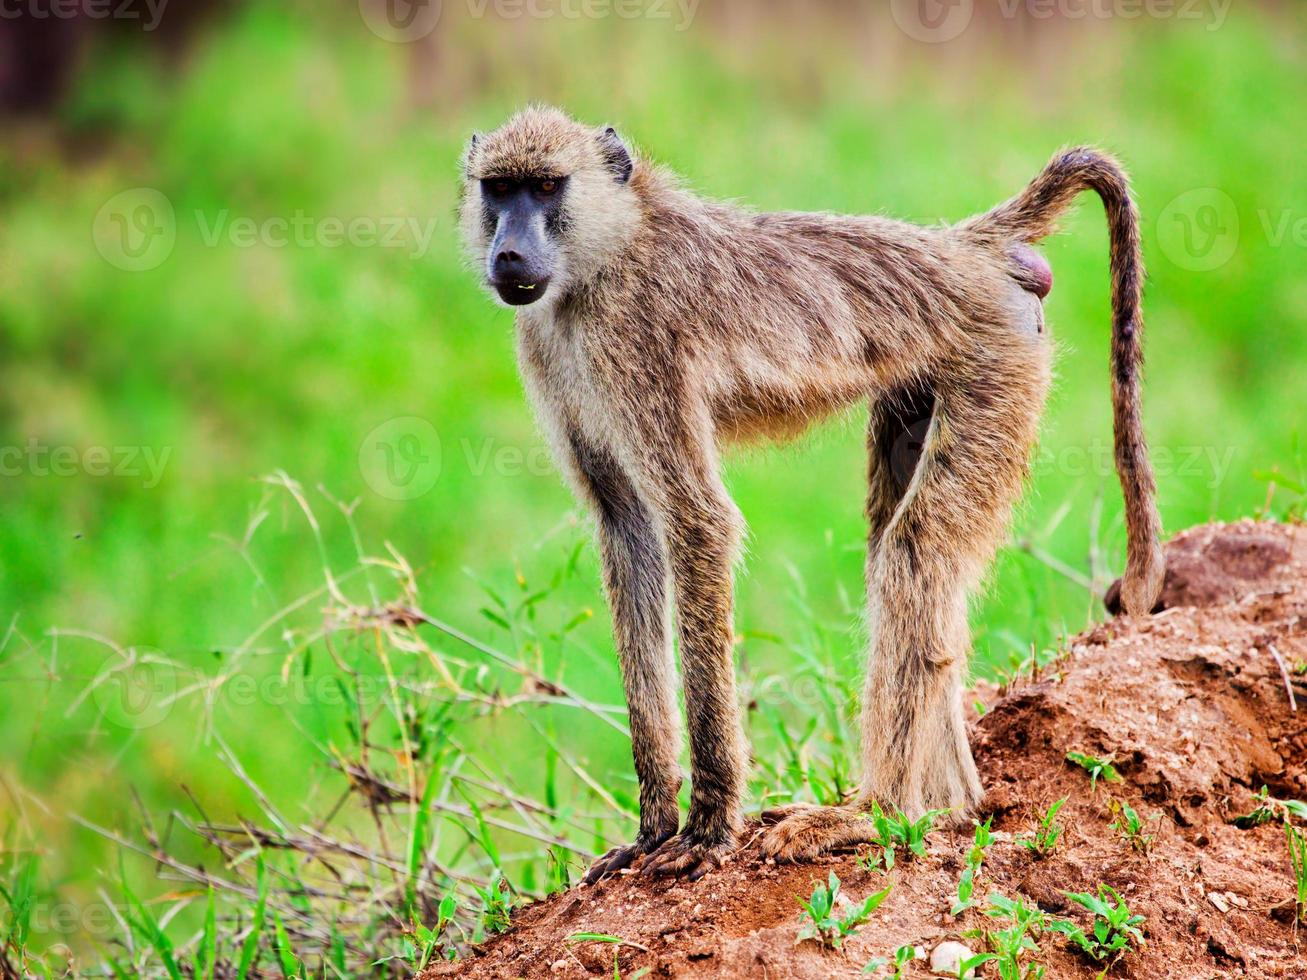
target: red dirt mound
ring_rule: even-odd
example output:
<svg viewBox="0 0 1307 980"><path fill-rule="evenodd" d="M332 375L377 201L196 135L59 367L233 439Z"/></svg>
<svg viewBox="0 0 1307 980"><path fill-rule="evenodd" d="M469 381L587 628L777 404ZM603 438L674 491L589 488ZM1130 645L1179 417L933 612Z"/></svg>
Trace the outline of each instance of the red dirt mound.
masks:
<svg viewBox="0 0 1307 980"><path fill-rule="evenodd" d="M1145 620L1113 619L1075 638L1065 659L992 703L971 732L996 836L977 882L978 906L956 918L949 913L971 839L970 829L933 831L925 858L899 862L890 874L862 870L852 853L805 865L769 866L747 844L725 868L692 885L629 874L519 909L512 929L455 964L439 964L425 975L500 978L614 976L614 946L567 941L576 933L602 933L635 943L616 950L624 978L646 967L651 977L823 978L860 976L867 961L911 943L928 955L941 942L955 939L980 952L986 943L963 932L997 924L979 911L990 892L1037 901L1043 909L1087 927L1089 915L1063 895L1110 884L1144 920L1145 946L1114 966L1112 976L1143 978L1307 977L1307 955L1293 921L1293 882L1285 833L1277 821L1241 830L1231 820L1254 809L1253 793L1265 783L1276 798L1307 798L1307 528L1245 523L1188 530L1168 545L1169 573L1161 613ZM798 901L833 870L855 902L893 882L891 895L838 954L798 942ZM1052 978L1094 976L1099 969L1072 952L1063 936L1045 932L1032 956ZM1034 829L1035 811L1068 796L1059 820L1067 829L1052 855L1038 860L1013 839ZM1147 820L1156 839L1147 854L1135 849L1112 827L1112 800L1125 801ZM1122 779L1092 789L1086 771L1065 761L1068 750L1113 758ZM907 976L933 976L926 963L917 962ZM991 964L979 976L998 976Z"/></svg>

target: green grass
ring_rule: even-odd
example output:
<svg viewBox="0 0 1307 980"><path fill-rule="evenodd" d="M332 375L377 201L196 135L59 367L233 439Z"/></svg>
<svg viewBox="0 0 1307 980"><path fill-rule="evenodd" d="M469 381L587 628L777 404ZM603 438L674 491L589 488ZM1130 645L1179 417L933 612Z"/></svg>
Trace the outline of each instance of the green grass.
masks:
<svg viewBox="0 0 1307 980"><path fill-rule="evenodd" d="M1161 508L1168 528L1255 512L1278 466L1279 501L1301 490L1303 247L1264 232L1307 200L1296 135L1306 68L1287 39L1299 29L1242 6L1219 28L1129 22L1072 46L1074 83L1037 60L1016 67L1001 37L962 48L895 43L869 63L859 39L895 36L841 29L817 16L742 34L705 12L684 34L650 23L557 21L518 29L448 14L432 64L361 29L354 8L256 1L217 22L172 69L127 45L95 51L88 76L60 111L62 138L25 126L0 143L0 447L69 447L77 461L65 477L26 454L0 494L0 830L30 928L24 942L139 949L162 918L158 897L184 905L164 931L179 948L203 935L209 883L159 881L149 860L127 862L133 905L118 888L118 847L72 816L135 842L154 834L194 865L213 847L177 828L257 819L284 836L325 817L346 780L339 767L366 754L408 802L386 827L397 865L387 906L393 933L436 955L496 924L469 883L432 873L433 863L499 889L498 869L524 895L563 887L592 850L629 832L635 794L596 560L574 503L546 463L514 370L510 316L484 299L459 254L453 213L462 140L530 98L561 102L589 120L610 121L704 192L767 207L883 212L923 221L962 218L1017 190L1061 143L1092 141L1118 151L1135 173L1149 264L1146 424L1157 455ZM740 669L758 759L754 799L837 799L857 781L851 710L861 663L862 438L856 413L792 448L731 454L727 479L752 529L739 588ZM1097 595L1122 563L1121 501L1109 464L1106 237L1100 206L1089 201L1046 248L1058 276L1047 314L1062 355L1030 491L973 617L977 671L994 675L1101 615ZM316 221L403 218L435 222L428 250L206 242L217 222L302 214ZM176 248L158 269L127 273L101 258L90 230L106 201L139 186L160 190L177 214ZM1195 188L1220 188L1240 215L1237 249L1217 271L1194 271L1158 223L1170 203ZM396 500L366 457L370 433L394 418L428 456L426 494ZM355 963L333 926L306 945L294 902L278 900L257 931L268 970L312 950ZM551 816L527 838L504 830L503 793L540 803ZM439 621L414 640L381 606L406 601ZM245 840L222 871L258 894L255 847ZM353 787L350 832L370 824L366 785ZM134 473L98 475L95 446L104 448ZM435 905L457 890L456 918L440 924ZM283 896L296 869L278 864L270 889ZM220 911L248 927L256 899ZM99 892L122 899L128 940Z"/></svg>
<svg viewBox="0 0 1307 980"><path fill-rule="evenodd" d="M824 947L836 950L842 949L843 940L855 932L888 897L893 888L892 883L881 890L870 894L860 903L849 902L842 914L837 908L842 882L832 870L826 882L816 882L810 899L798 898L802 909L800 916L801 925L796 942L814 940Z"/></svg>

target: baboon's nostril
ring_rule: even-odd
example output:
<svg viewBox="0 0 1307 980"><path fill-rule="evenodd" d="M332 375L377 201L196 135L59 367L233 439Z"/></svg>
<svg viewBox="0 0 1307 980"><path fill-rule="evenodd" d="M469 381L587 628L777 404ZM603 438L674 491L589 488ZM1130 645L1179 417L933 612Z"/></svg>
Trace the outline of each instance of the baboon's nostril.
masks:
<svg viewBox="0 0 1307 980"><path fill-rule="evenodd" d="M496 257L496 264L515 263L520 263L522 259L521 255L515 251L509 250L501 250Z"/></svg>

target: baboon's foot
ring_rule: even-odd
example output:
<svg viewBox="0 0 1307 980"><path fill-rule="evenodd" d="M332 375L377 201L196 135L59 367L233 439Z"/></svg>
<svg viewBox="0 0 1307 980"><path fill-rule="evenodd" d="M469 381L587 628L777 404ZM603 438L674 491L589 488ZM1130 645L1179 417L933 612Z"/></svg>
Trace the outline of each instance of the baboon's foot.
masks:
<svg viewBox="0 0 1307 980"><path fill-rule="evenodd" d="M762 823L767 826L762 835L760 846L763 856L781 862L810 861L823 854L872 842L874 835L873 827L866 814L850 807L831 807L802 804L794 804L765 811L761 814Z"/></svg>
<svg viewBox="0 0 1307 980"><path fill-rule="evenodd" d="M675 834L675 824L670 830L658 833L640 832L633 843L612 848L593 863L583 879L584 884L593 884L608 875L614 874L631 866L635 861L656 850Z"/></svg>
<svg viewBox="0 0 1307 980"><path fill-rule="evenodd" d="M640 868L644 873L654 875L684 877L691 881L697 881L709 872L722 866L726 859L738 849L737 837L732 833L707 837L686 830L668 840L641 862Z"/></svg>

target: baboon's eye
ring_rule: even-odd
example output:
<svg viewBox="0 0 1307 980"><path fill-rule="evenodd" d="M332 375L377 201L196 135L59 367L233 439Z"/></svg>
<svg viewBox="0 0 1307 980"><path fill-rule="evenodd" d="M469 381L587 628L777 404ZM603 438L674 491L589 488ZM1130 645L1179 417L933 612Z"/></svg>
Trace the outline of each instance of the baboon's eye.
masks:
<svg viewBox="0 0 1307 980"><path fill-rule="evenodd" d="M508 181L504 180L500 180L493 182L492 188L494 193L499 196L507 195L510 189L510 185Z"/></svg>
<svg viewBox="0 0 1307 980"><path fill-rule="evenodd" d="M544 179L539 182L537 186L538 191L543 194L552 194L557 190L558 184L556 180L550 179Z"/></svg>

